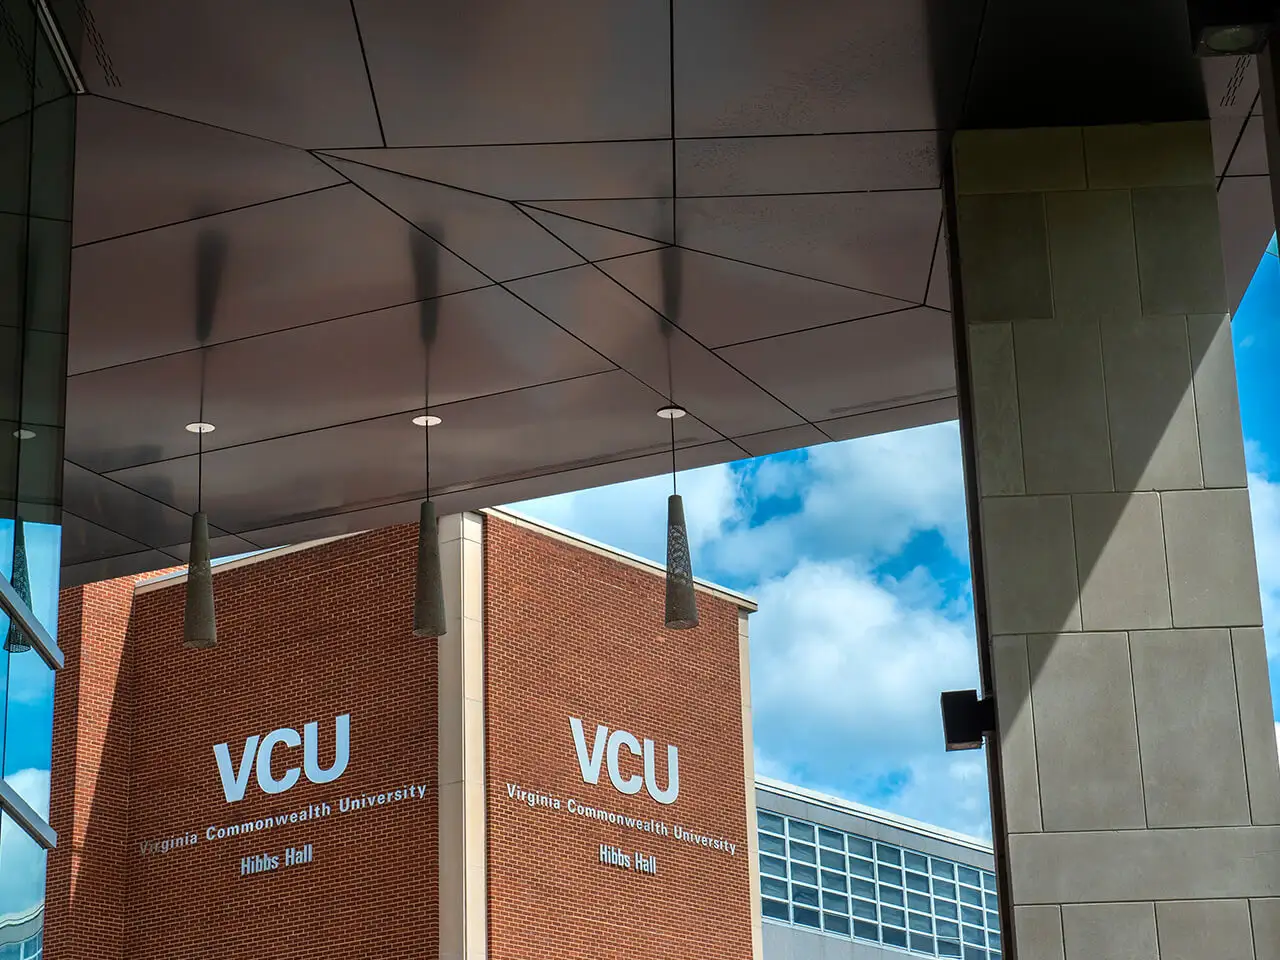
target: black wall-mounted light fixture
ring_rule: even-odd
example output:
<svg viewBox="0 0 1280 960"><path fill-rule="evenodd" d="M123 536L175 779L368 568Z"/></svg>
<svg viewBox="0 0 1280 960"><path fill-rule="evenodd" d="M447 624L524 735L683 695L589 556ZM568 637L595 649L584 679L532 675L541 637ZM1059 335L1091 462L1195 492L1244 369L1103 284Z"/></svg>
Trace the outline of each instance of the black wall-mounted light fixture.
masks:
<svg viewBox="0 0 1280 960"><path fill-rule="evenodd" d="M996 722L993 698L979 698L976 690L944 691L940 699L945 741L947 751L978 749L983 745L984 735L996 733Z"/></svg>
<svg viewBox="0 0 1280 960"><path fill-rule="evenodd" d="M1276 18L1278 4L1273 0L1188 0L1188 11L1193 52L1198 57L1238 56L1258 53L1265 46Z"/></svg>

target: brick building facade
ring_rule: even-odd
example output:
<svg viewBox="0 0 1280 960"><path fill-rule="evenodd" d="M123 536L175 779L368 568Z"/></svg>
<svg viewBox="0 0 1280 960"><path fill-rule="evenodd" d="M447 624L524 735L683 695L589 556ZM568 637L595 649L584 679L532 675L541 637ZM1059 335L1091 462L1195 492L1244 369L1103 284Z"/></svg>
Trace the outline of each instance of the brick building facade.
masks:
<svg viewBox="0 0 1280 960"><path fill-rule="evenodd" d="M760 957L750 734L745 655L747 600L707 586L700 591L701 627L680 633L662 629L662 572L653 565L498 511L447 518L440 525L450 632L437 640L420 641L410 630L416 529L400 527L255 555L214 568L220 643L210 651L182 647L183 572L111 581L64 590L59 631L69 662L58 681L51 821L66 841L49 857L45 956L144 959L218 956L499 958Z"/></svg>

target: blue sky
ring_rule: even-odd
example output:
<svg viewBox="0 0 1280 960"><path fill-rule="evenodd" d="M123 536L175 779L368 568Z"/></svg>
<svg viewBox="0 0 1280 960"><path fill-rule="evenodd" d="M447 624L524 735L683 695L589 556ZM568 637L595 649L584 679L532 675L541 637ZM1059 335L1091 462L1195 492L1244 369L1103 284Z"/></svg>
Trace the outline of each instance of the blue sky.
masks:
<svg viewBox="0 0 1280 960"><path fill-rule="evenodd" d="M984 759L979 752L945 753L937 704L940 690L978 686L959 434L954 422L694 471L681 476L696 574L757 597L761 607L751 623L757 771L982 837L991 835ZM1273 245L1232 322L1274 698L1280 703L1280 394L1273 379L1280 363L1280 265ZM655 478L519 504L515 509L655 560L663 561L666 478Z"/></svg>

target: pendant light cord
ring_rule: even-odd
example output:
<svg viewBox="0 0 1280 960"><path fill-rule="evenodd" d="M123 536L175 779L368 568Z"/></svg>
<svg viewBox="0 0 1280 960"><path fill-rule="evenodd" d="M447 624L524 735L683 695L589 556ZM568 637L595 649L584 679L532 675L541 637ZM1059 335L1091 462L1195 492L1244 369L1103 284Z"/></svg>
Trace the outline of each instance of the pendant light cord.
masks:
<svg viewBox="0 0 1280 960"><path fill-rule="evenodd" d="M203 408L206 366L206 349L202 344L201 349L199 409L198 420L200 425L197 433L198 441L197 470L197 513L202 512L202 470L203 438L205 430Z"/></svg>
<svg viewBox="0 0 1280 960"><path fill-rule="evenodd" d="M676 456L675 435L674 428L675 418L673 417L669 420L671 435L671 449L672 469L673 495L677 494L676 485Z"/></svg>
<svg viewBox="0 0 1280 960"><path fill-rule="evenodd" d="M431 499L431 414L430 410L431 396L431 345L425 342L422 346L422 399L422 415L425 419L422 423L422 452L424 454L424 465L426 477L426 499Z"/></svg>

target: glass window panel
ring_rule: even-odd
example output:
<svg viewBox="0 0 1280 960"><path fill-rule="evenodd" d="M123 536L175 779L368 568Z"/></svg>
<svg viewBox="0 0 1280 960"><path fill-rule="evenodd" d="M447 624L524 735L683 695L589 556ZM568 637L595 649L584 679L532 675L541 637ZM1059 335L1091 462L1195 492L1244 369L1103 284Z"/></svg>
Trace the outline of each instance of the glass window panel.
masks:
<svg viewBox="0 0 1280 960"><path fill-rule="evenodd" d="M878 866L878 878L883 883L890 883L896 886L902 886L902 873L900 869L893 867L889 867L882 864Z"/></svg>
<svg viewBox="0 0 1280 960"><path fill-rule="evenodd" d="M0 711L0 752L2 777L38 814L47 820L52 753L54 672L33 648L0 656ZM51 524L22 520L23 551L15 551L16 521L0 518L0 573L12 578L15 562L22 562L32 613L56 640L57 611L60 570L61 528ZM10 634L9 617L0 614L0 646Z"/></svg>
<svg viewBox="0 0 1280 960"><path fill-rule="evenodd" d="M938 952L941 957L955 957L957 958L961 956L961 945L956 941L939 939L937 942Z"/></svg>
<svg viewBox="0 0 1280 960"><path fill-rule="evenodd" d="M782 817L775 814L764 811L758 811L757 815L758 825L761 829L780 834L784 833L784 821Z"/></svg>
<svg viewBox="0 0 1280 960"><path fill-rule="evenodd" d="M940 919L936 921L936 931L939 937L948 937L954 939L959 939L959 926L954 922Z"/></svg>
<svg viewBox="0 0 1280 960"><path fill-rule="evenodd" d="M998 902L996 894L991 892L984 893L984 902L987 910L993 911L998 909Z"/></svg>
<svg viewBox="0 0 1280 960"><path fill-rule="evenodd" d="M984 872L982 875L982 886L987 890L992 891L996 891L996 879L993 873Z"/></svg>
<svg viewBox="0 0 1280 960"><path fill-rule="evenodd" d="M875 885L869 881L854 879L851 882L851 890L854 895L863 897L872 900L876 900Z"/></svg>
<svg viewBox="0 0 1280 960"><path fill-rule="evenodd" d="M962 922L977 925L982 925L984 921L984 915L982 911L968 906L962 906L960 910Z"/></svg>
<svg viewBox="0 0 1280 960"><path fill-rule="evenodd" d="M978 870L964 865L957 865L959 880L963 883L969 884L973 886L980 886L980 874Z"/></svg>
<svg viewBox="0 0 1280 960"><path fill-rule="evenodd" d="M854 875L869 878L874 878L874 866L871 862L854 857L850 857L848 862L849 866L849 872Z"/></svg>
<svg viewBox="0 0 1280 960"><path fill-rule="evenodd" d="M879 942L879 927L874 923L858 920L853 923L854 929L854 937L872 942Z"/></svg>
<svg viewBox="0 0 1280 960"><path fill-rule="evenodd" d="M820 928L820 921L818 911L798 906L793 907L793 918L795 923L815 928Z"/></svg>
<svg viewBox="0 0 1280 960"><path fill-rule="evenodd" d="M989 945L992 950L1000 950L1001 946L1001 941L1000 934L996 933L988 933L988 941Z"/></svg>
<svg viewBox="0 0 1280 960"><path fill-rule="evenodd" d="M762 902L762 912L765 917L785 921L790 921L789 908L786 903L765 899Z"/></svg>
<svg viewBox="0 0 1280 960"><path fill-rule="evenodd" d="M793 820L788 820L789 835L793 838L813 843L815 839L815 831L812 825L791 819Z"/></svg>
<svg viewBox="0 0 1280 960"><path fill-rule="evenodd" d="M901 855L902 851L898 848L883 844L877 844L877 859L883 863L899 865L901 862Z"/></svg>
<svg viewBox="0 0 1280 960"><path fill-rule="evenodd" d="M962 926L962 939L965 943L985 946L985 934L981 929L973 927L967 926Z"/></svg>
<svg viewBox="0 0 1280 960"><path fill-rule="evenodd" d="M820 859L822 867L843 871L845 868L845 856L841 853L826 849L820 850Z"/></svg>
<svg viewBox="0 0 1280 960"><path fill-rule="evenodd" d="M908 872L905 876L906 887L911 890L928 894L930 888L929 877L919 874Z"/></svg>
<svg viewBox="0 0 1280 960"><path fill-rule="evenodd" d="M785 881L770 877L761 876L761 887L762 895L785 900L788 896L788 887Z"/></svg>
<svg viewBox="0 0 1280 960"><path fill-rule="evenodd" d="M888 927L884 927L882 931L883 938L883 942L888 945L896 946L906 948L907 944L907 935L905 931Z"/></svg>
<svg viewBox="0 0 1280 960"><path fill-rule="evenodd" d="M934 879L933 884L933 888L935 895L955 900L957 895L956 890L956 885L952 882Z"/></svg>
<svg viewBox="0 0 1280 960"><path fill-rule="evenodd" d="M858 899L851 900L852 906L852 913L855 918L873 921L877 919L876 906L872 903Z"/></svg>
<svg viewBox="0 0 1280 960"><path fill-rule="evenodd" d="M892 907L882 905L880 908L881 920L884 923L905 927L905 914L903 910Z"/></svg>
<svg viewBox="0 0 1280 960"><path fill-rule="evenodd" d="M940 916L948 918L953 920L958 918L957 905L947 901L935 901L935 913Z"/></svg>
<svg viewBox="0 0 1280 960"><path fill-rule="evenodd" d="M966 944L964 947L964 960L987 960L987 954L985 950L980 948L970 946Z"/></svg>
<svg viewBox="0 0 1280 960"><path fill-rule="evenodd" d="M824 869L821 873L821 884L824 889L843 892L847 891L847 878L842 874L838 874Z"/></svg>
<svg viewBox="0 0 1280 960"><path fill-rule="evenodd" d="M795 860L810 864L817 864L817 852L814 846L804 843L793 841L790 842L790 856Z"/></svg>
<svg viewBox="0 0 1280 960"><path fill-rule="evenodd" d="M829 911L837 913L846 914L849 912L849 902L847 897L823 891L822 896L822 906L825 911Z"/></svg>
<svg viewBox="0 0 1280 960"><path fill-rule="evenodd" d="M791 889L792 900L796 904L816 907L819 903L819 895L816 889L802 885L793 883Z"/></svg>
<svg viewBox="0 0 1280 960"><path fill-rule="evenodd" d="M987 926L990 930L1000 931L999 917L998 913L994 912L989 912L986 914Z"/></svg>
<svg viewBox="0 0 1280 960"><path fill-rule="evenodd" d="M915 893L908 893L907 898L908 908L926 913L931 912L931 902L928 896Z"/></svg>
<svg viewBox="0 0 1280 960"><path fill-rule="evenodd" d="M936 859L931 860L931 869L934 876L945 879L954 879L955 874L954 865L946 861Z"/></svg>
<svg viewBox="0 0 1280 960"><path fill-rule="evenodd" d="M932 937L913 932L910 935L910 946L911 950L931 955L934 953L934 942Z"/></svg>
<svg viewBox="0 0 1280 960"><path fill-rule="evenodd" d="M6 814L0 813L0 917L12 920L21 918L24 930L23 942L28 943L42 926L45 888L45 870L47 854L19 825Z"/></svg>
<svg viewBox="0 0 1280 960"><path fill-rule="evenodd" d="M824 929L830 933L834 933L846 936L850 936L850 922L848 917L838 916L831 914L824 914Z"/></svg>
<svg viewBox="0 0 1280 960"><path fill-rule="evenodd" d="M960 898L961 902L980 907L982 906L982 894L977 890L962 885L959 889Z"/></svg>
<svg viewBox="0 0 1280 960"><path fill-rule="evenodd" d="M916 871L922 873L928 873L928 858L923 855L909 851L904 851L904 864L907 869Z"/></svg>
<svg viewBox="0 0 1280 960"><path fill-rule="evenodd" d="M909 913L908 918L908 925L910 930L923 933L932 933L933 929L931 917L917 913Z"/></svg>
<svg viewBox="0 0 1280 960"><path fill-rule="evenodd" d="M819 827L819 842L821 846L838 851L844 851L844 835L838 832Z"/></svg>
<svg viewBox="0 0 1280 960"><path fill-rule="evenodd" d="M813 886L818 886L818 881L817 872L816 868L793 863L791 866L791 878Z"/></svg>
<svg viewBox="0 0 1280 960"><path fill-rule="evenodd" d="M848 852L871 859L873 855L873 845L871 841L864 838L853 836L847 836Z"/></svg>
<svg viewBox="0 0 1280 960"><path fill-rule="evenodd" d="M763 854L760 854L760 869L762 874L786 878L786 863L781 859Z"/></svg>
<svg viewBox="0 0 1280 960"><path fill-rule="evenodd" d="M896 888L881 886L879 890L879 898L881 902L901 906L905 903L902 891Z"/></svg>
<svg viewBox="0 0 1280 960"><path fill-rule="evenodd" d="M760 851L764 853L774 854L780 856L785 856L785 841L780 837L776 837L763 832L759 834Z"/></svg>

